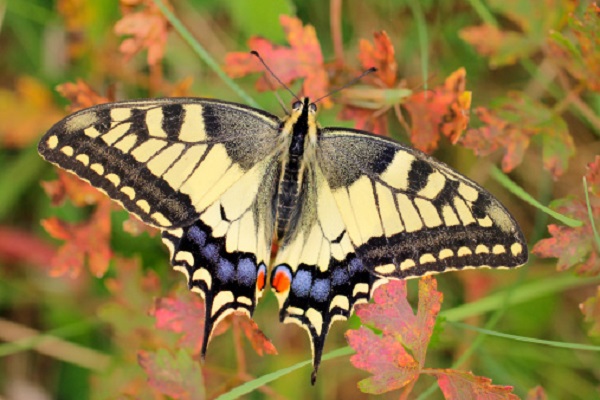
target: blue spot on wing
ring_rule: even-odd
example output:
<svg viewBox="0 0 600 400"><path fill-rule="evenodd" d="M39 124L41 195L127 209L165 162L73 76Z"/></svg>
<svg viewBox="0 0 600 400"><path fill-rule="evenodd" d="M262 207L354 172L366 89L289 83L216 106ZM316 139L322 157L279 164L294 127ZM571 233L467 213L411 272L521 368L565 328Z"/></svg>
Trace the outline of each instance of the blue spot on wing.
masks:
<svg viewBox="0 0 600 400"><path fill-rule="evenodd" d="M195 243L200 247L202 247L205 245L207 236L205 232L204 232L198 227L194 225L189 228L187 232L187 236Z"/></svg>
<svg viewBox="0 0 600 400"><path fill-rule="evenodd" d="M209 260L212 261L216 263L219 259L219 251L217 245L213 244L208 244L200 250L202 255Z"/></svg>
<svg viewBox="0 0 600 400"><path fill-rule="evenodd" d="M218 263L218 267L216 273L217 277L223 282L225 283L229 281L234 277L235 273L235 268L233 264L228 260L224 258L221 258Z"/></svg>
<svg viewBox="0 0 600 400"><path fill-rule="evenodd" d="M316 279L311 289L311 297L320 302L326 301L328 299L330 290L330 281L327 279Z"/></svg>
<svg viewBox="0 0 600 400"><path fill-rule="evenodd" d="M301 297L306 297L309 293L311 287L312 281L312 276L309 271L305 271L299 270L296 274L293 279L291 286L292 290L296 296Z"/></svg>
<svg viewBox="0 0 600 400"><path fill-rule="evenodd" d="M339 269L335 269L332 273L332 282L334 286L339 286L343 285L348 282L349 278L348 272L344 269L338 268Z"/></svg>
<svg viewBox="0 0 600 400"><path fill-rule="evenodd" d="M240 283L246 286L252 286L255 284L257 276L257 268L255 264L251 259L247 258L243 258L239 260L237 272L237 278Z"/></svg>

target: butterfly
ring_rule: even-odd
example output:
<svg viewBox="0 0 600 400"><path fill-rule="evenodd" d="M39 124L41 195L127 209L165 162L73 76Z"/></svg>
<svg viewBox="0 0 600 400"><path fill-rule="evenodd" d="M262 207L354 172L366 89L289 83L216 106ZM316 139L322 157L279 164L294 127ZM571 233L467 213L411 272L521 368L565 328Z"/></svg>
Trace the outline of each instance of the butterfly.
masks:
<svg viewBox="0 0 600 400"><path fill-rule="evenodd" d="M295 101L289 114L282 119L260 110L235 103L201 98L165 98L101 104L72 114L53 126L41 139L38 150L43 158L91 183L144 222L160 229L174 269L185 274L190 289L204 297L206 311L202 349L203 357L216 324L235 311L252 314L268 283L278 299L280 321L297 324L308 332L312 348L314 384L328 330L334 321L347 319L357 304L368 302L376 286L390 279L406 279L447 271L481 267L510 268L524 264L529 256L521 229L503 205L482 187L426 154L386 138L362 131L344 128L322 128L316 121L316 105L306 98ZM272 258L272 244L279 246Z"/></svg>

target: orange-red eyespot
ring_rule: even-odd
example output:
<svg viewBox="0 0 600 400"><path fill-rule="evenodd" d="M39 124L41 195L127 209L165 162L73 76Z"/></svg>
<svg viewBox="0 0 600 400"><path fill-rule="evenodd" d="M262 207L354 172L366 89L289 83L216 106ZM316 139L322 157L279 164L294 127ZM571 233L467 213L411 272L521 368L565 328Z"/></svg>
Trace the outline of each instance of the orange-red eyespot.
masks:
<svg viewBox="0 0 600 400"><path fill-rule="evenodd" d="M258 291L261 292L264 290L266 281L266 267L264 263L261 263L259 266L257 276L256 286Z"/></svg>
<svg viewBox="0 0 600 400"><path fill-rule="evenodd" d="M276 290L276 292L280 293L288 291L290 287L292 277L290 269L287 266L281 265L275 268L272 273L271 278L271 284L272 288Z"/></svg>

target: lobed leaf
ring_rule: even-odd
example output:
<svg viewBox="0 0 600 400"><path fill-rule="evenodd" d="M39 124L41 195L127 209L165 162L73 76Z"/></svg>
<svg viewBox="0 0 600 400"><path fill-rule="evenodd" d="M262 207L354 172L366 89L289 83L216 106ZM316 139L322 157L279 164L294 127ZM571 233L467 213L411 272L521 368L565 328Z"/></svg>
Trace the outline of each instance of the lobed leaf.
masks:
<svg viewBox="0 0 600 400"><path fill-rule="evenodd" d="M303 94L315 100L327 94L329 83L328 77L324 65L323 57L314 27L310 25L303 26L301 21L297 18L281 15L280 22L285 32L290 47L273 44L265 38L253 37L248 42L248 48L258 52L280 80L285 84L290 84L299 78L304 78L302 89ZM256 57L248 52L233 52L226 55L224 69L228 75L234 78L245 76L252 73L261 72L265 73L256 84L258 91L265 91L277 87L278 83L265 71L265 67L260 63ZM325 107L331 107L331 99L326 98L321 101Z"/></svg>
<svg viewBox="0 0 600 400"><path fill-rule="evenodd" d="M168 22L160 10L153 2L141 0L135 1L128 0L126 1L121 0L123 15L122 19L115 24L114 31L116 35L122 35L131 36L123 41L119 49L124 56L126 61L130 60L133 56L142 51L147 49L147 63L151 66L157 65L163 59L168 35Z"/></svg>
<svg viewBox="0 0 600 400"><path fill-rule="evenodd" d="M110 218L111 202L106 199L99 203L95 211L87 221L80 223L67 223L54 217L42 220L41 224L51 236L66 242L59 248L52 260L50 274L56 276L67 274L77 276L87 263L91 273L97 277L102 277L108 268L112 255L112 251L110 247Z"/></svg>
<svg viewBox="0 0 600 400"><path fill-rule="evenodd" d="M432 90L415 93L407 99L403 105L409 113L411 122L411 129L410 136L412 144L417 148L425 152L431 152L437 148L441 135L448 137L452 143L456 143L466 128L469 120L469 111L471 103L471 97L470 92L465 91L466 85L466 72L465 68L459 68L446 79L443 85Z"/></svg>
<svg viewBox="0 0 600 400"><path fill-rule="evenodd" d="M188 400L200 400L206 398L202 373L198 363L190 357L188 353L184 350L179 350L175 355L171 355L166 349L159 349L154 353L146 351L140 351L138 354L138 362L148 376L148 384L161 393L175 399Z"/></svg>
<svg viewBox="0 0 600 400"><path fill-rule="evenodd" d="M491 384L491 379L474 375L470 372L447 369L444 370L440 369L432 373L438 377L438 383L444 395L445 399L450 400L517 400L520 398L512 393L512 386L500 386Z"/></svg>
<svg viewBox="0 0 600 400"><path fill-rule="evenodd" d="M521 163L526 151L533 140L537 140L542 148L544 167L556 178L562 175L567 169L569 160L575 153L575 146L566 124L562 117L545 105L531 98L522 92L510 92L507 96L496 99L492 105L491 109L480 107L475 110L480 121L484 124L482 127L469 129L460 140L462 145L473 150L477 155L484 156L501 149L505 152L502 161L502 168L504 172L510 172Z"/></svg>

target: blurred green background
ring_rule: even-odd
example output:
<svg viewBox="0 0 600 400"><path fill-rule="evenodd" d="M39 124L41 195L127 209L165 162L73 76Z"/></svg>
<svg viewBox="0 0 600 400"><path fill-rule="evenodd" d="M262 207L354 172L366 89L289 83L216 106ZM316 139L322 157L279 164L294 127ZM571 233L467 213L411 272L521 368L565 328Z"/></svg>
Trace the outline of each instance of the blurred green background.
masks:
<svg viewBox="0 0 600 400"><path fill-rule="evenodd" d="M144 233L136 237L122 230L127 213L115 210L112 218L111 247L117 257L104 277L95 277L85 268L75 275L53 276L49 264L61 242L48 236L39 221L54 215L66 221L85 221L94 207L77 207L68 202L54 208L39 182L55 179L56 171L36 154L37 139L67 113L68 101L55 91L56 85L81 79L102 95L122 99L163 96L182 91L190 95L242 102L174 31L170 31L164 59L158 68L148 68L145 51L126 61L118 49L123 37L115 34L115 24L123 17L117 0L0 0L0 399L161 398L161 394L144 384L147 378L136 360L136 351L156 349L156 343L168 343L175 349L178 335L157 331L149 314L155 298L174 293L187 297L182 277L172 271L158 236ZM173 12L220 65L228 52L249 50L245 42L256 34L286 46L278 15L293 15L315 27L326 63L334 59L331 19L333 6L339 12L346 65L360 71L358 40L372 40L374 31L386 31L395 47L399 78L415 90L424 86L423 67L429 88L441 85L447 76L461 66L467 69L467 89L473 93L473 107L484 106L511 90L526 91L544 103L555 104L568 94L560 89L550 90L554 78L545 67L545 37L550 29L563 30L572 2L507 0L504 11L498 1L454 0L291 1L277 0L172 0ZM600 344L597 338L590 338L578 305L596 292L597 277L576 278L569 272L556 272L555 260L532 259L526 267L513 271L473 271L441 275L438 280L445 299L442 309L458 320L500 332L567 343ZM600 358L597 352L557 348L479 334L447 323L428 351L427 367L449 368L465 352L473 352L458 368L493 379L493 384L514 386L515 393L525 398L530 389L540 384L551 399L599 398ZM577 147L566 174L556 180L540 167L542 154L536 147L528 151L522 164L510 176L542 204L570 195L580 195L585 166L600 150L597 127L569 107L561 112ZM322 363L316 387L309 385L309 367L302 368L271 383L269 389L250 393L247 398L298 398L357 399L370 397L359 392L355 383L369 375L352 367L346 356ZM480 160L470 151L443 141L434 155L481 183L506 204L523 228L531 244L546 236L549 217L512 195L489 176L489 167L500 160L499 153ZM280 355L258 357L245 342L245 372L255 377L284 368L311 357L305 332L297 327L279 324L275 298L269 291L257 309L255 319L277 348ZM461 29L491 21L504 28L523 35L529 45L510 62L495 66L460 37ZM204 381L208 399L241 383L232 377L240 366L230 330L210 343ZM266 111L281 113L273 93L255 92L255 75L236 80ZM355 319L332 326L325 352L346 346L343 331L360 323ZM352 126L352 122L337 120L338 106L321 112L320 124ZM397 120L390 117L390 136L407 143L408 137ZM598 93L588 92L582 97L597 117L600 103ZM506 8L526 19L532 14L530 25L517 26ZM435 381L425 377L415 387L414 394L425 392ZM124 271L121 258L135 258L139 263ZM489 308L480 305L489 298L497 299ZM115 281L127 288L114 292ZM427 398L443 398L438 390ZM534 23L539 16L546 24ZM415 281L409 285L415 295ZM383 397L397 398L397 392Z"/></svg>

